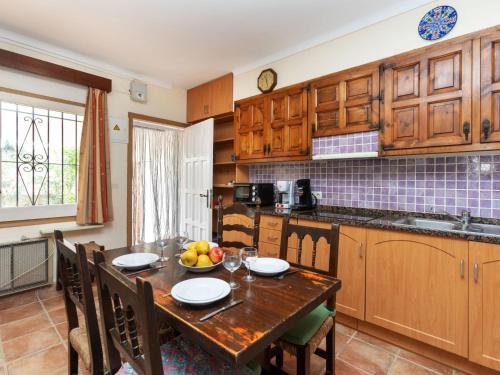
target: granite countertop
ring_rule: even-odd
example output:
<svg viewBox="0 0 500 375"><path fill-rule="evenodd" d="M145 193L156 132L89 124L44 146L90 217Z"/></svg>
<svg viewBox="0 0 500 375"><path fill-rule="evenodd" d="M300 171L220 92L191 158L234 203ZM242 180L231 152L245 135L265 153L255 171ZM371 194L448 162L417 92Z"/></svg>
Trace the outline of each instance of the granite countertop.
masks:
<svg viewBox="0 0 500 375"><path fill-rule="evenodd" d="M448 230L442 229L431 229L405 224L396 224L393 222L399 218L410 217L450 221L450 217L444 214L424 213L358 208L330 206L319 206L315 209L310 211L301 211L279 210L272 207L260 207L261 214L280 216L289 216L292 218L296 218L329 223L334 223L372 228L376 228L409 232L430 235L434 235L488 243L500 244L500 235L487 234L453 229ZM471 217L471 224L478 223L496 225L500 225L500 220L475 217Z"/></svg>

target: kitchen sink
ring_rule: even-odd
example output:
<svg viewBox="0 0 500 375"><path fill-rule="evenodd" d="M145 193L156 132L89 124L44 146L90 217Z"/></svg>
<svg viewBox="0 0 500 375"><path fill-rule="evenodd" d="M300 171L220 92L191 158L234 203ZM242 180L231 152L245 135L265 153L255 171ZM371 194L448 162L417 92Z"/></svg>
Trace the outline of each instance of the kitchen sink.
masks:
<svg viewBox="0 0 500 375"><path fill-rule="evenodd" d="M421 218L411 217L405 217L392 221L393 224L398 225L402 225L413 226L421 228L439 230L461 230L462 226L460 223L451 221L439 220Z"/></svg>
<svg viewBox="0 0 500 375"><path fill-rule="evenodd" d="M430 219L411 217L404 217L391 221L395 225L413 226L415 227L436 230L455 231L459 231L480 234L500 236L500 225L473 223L465 226L457 221L453 221Z"/></svg>

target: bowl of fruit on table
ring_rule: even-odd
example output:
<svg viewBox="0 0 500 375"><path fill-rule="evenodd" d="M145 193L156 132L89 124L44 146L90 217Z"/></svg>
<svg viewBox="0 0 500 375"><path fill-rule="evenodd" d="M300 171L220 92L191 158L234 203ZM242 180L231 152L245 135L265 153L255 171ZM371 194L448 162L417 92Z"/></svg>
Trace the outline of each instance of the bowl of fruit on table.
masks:
<svg viewBox="0 0 500 375"><path fill-rule="evenodd" d="M210 243L206 241L198 241L196 242L192 242L186 245L186 249L181 255L179 262L181 266L192 272L199 273L208 272L216 268L220 264L221 264L224 253L222 248L218 247L216 243Z"/></svg>

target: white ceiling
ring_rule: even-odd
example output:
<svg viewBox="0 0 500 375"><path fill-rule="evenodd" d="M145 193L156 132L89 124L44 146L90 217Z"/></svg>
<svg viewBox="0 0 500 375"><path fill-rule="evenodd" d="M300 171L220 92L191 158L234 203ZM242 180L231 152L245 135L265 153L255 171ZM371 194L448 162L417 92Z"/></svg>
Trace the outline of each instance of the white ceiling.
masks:
<svg viewBox="0 0 500 375"><path fill-rule="evenodd" d="M273 61L427 3L427 0L145 0L1 0L0 23L0 40L21 44L96 67L164 85L188 88L231 71L242 72Z"/></svg>

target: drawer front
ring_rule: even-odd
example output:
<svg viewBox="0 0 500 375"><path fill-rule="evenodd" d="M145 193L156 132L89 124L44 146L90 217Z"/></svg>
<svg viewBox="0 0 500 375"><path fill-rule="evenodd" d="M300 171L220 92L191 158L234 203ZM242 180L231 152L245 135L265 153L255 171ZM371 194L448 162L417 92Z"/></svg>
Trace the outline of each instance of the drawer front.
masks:
<svg viewBox="0 0 500 375"><path fill-rule="evenodd" d="M281 241L281 231L263 228L260 229L260 234L259 241L268 243L269 244L273 244L279 246Z"/></svg>
<svg viewBox="0 0 500 375"><path fill-rule="evenodd" d="M259 242L259 246L258 250L259 254L259 257L268 257L279 258L280 247L279 245L271 244L263 242Z"/></svg>
<svg viewBox="0 0 500 375"><path fill-rule="evenodd" d="M282 227L283 218L279 216L275 216L263 215L261 218L260 223L260 227L263 228L274 230L281 231Z"/></svg>

